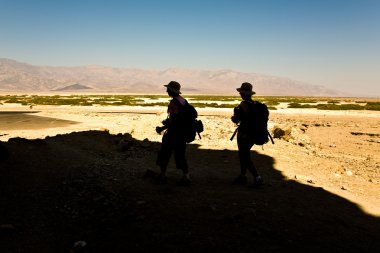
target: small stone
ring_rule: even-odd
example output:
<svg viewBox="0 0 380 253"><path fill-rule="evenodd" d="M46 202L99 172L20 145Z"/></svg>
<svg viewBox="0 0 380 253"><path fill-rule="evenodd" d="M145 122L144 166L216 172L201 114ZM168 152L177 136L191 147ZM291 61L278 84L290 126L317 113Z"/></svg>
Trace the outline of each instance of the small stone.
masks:
<svg viewBox="0 0 380 253"><path fill-rule="evenodd" d="M142 145L141 143L142 147L145 147L146 148L151 146L151 144L148 138L146 138L142 141Z"/></svg>
<svg viewBox="0 0 380 253"><path fill-rule="evenodd" d="M209 206L213 212L216 212L217 209L216 208L214 205L209 205Z"/></svg>
<svg viewBox="0 0 380 253"><path fill-rule="evenodd" d="M273 138L280 138L285 135L285 131L283 129L279 128L275 128L273 131Z"/></svg>
<svg viewBox="0 0 380 253"><path fill-rule="evenodd" d="M74 248L80 247L84 247L88 244L87 243L86 241L79 241L75 242L73 246L74 246Z"/></svg>

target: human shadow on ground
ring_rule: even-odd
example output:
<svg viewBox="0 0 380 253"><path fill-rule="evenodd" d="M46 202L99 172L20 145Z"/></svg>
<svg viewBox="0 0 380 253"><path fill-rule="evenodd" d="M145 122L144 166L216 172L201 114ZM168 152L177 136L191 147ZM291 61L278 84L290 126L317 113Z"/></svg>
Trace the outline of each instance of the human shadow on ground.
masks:
<svg viewBox="0 0 380 253"><path fill-rule="evenodd" d="M266 183L261 189L233 185L232 181L239 173L237 151L202 149L199 145L189 144L187 152L194 184L188 187L177 186L176 181L182 173L171 163L168 170L168 184L160 185L149 179L141 178L147 168L154 169L154 163L160 143L133 139L129 134L114 135L101 131L86 131L51 137L42 140L10 139L5 145L10 155L8 159L0 162L0 252L198 252L277 252L287 250L294 252L380 252L380 219L366 214L355 204L326 190L286 179L276 167L275 158L252 151L253 158Z"/></svg>

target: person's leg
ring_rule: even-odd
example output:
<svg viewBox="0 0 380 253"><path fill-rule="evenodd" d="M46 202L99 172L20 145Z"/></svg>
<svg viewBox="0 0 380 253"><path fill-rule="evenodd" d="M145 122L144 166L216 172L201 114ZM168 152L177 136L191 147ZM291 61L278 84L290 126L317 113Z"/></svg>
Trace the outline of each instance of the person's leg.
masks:
<svg viewBox="0 0 380 253"><path fill-rule="evenodd" d="M258 175L258 173L256 168L251 158L251 154L250 149L252 148L253 144L252 145L248 145L250 146L248 154L247 163L247 171L248 169L255 179Z"/></svg>
<svg viewBox="0 0 380 253"><path fill-rule="evenodd" d="M191 183L186 155L186 141L181 139L180 139L176 141L176 144L174 149L174 153L175 161L177 169L181 169L183 173L183 177L182 178L179 182L179 184L183 185L187 185L191 184Z"/></svg>
<svg viewBox="0 0 380 253"><path fill-rule="evenodd" d="M159 150L156 162L156 166L157 165L160 167L162 176L166 176L166 172L167 168L173 149L174 146L173 139L170 133L166 132L168 133L165 133L162 139L162 142L160 150Z"/></svg>
<svg viewBox="0 0 380 253"><path fill-rule="evenodd" d="M186 154L186 143L185 141L177 140L176 143L174 150L174 155L176 166L177 168L182 170L184 174L187 174L188 172L188 164L187 162L185 152Z"/></svg>
<svg viewBox="0 0 380 253"><path fill-rule="evenodd" d="M251 154L250 150L254 144L252 139L247 138L245 139L241 139L240 142L240 146L242 149L242 155L241 162L242 160L241 166L244 166L245 169L249 171L253 176L253 182L252 187L256 188L260 187L263 183L263 179L262 178L258 173L256 168L251 158Z"/></svg>
<svg viewBox="0 0 380 253"><path fill-rule="evenodd" d="M234 180L234 184L237 184L242 185L246 184L248 180L247 179L246 175L247 169L247 158L248 156L247 151L249 154L249 150L247 146L244 141L244 139L239 136L238 136L237 140L238 150L238 154L240 165L240 175Z"/></svg>
<svg viewBox="0 0 380 253"><path fill-rule="evenodd" d="M238 141L239 158L240 164L241 174L235 181L235 183L242 184L246 183L247 181L246 174L247 170L252 174L254 178L254 182L258 181L256 179L262 180L260 176L259 176L256 168L251 158L251 149L253 145L253 141L248 138L246 138L238 137L237 143Z"/></svg>
<svg viewBox="0 0 380 253"><path fill-rule="evenodd" d="M238 148L238 152L240 164L241 175L244 176L246 175L247 170L251 171L251 168L254 167L251 158L250 150L252 146L247 138L239 137L237 139Z"/></svg>

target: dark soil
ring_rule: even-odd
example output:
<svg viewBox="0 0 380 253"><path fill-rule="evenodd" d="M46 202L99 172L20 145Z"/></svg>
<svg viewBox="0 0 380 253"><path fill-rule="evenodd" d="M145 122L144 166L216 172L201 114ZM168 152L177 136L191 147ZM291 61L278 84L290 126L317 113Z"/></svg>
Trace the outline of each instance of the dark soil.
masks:
<svg viewBox="0 0 380 253"><path fill-rule="evenodd" d="M142 177L146 169L156 169L154 165L160 143L136 140L127 135L111 135L107 132L88 131L47 138L43 140L10 139L5 145L9 152L9 158L0 162L0 252L172 252L380 252L380 218L367 215L355 204L319 188L301 184L291 180L286 180L276 168L275 158L252 151L254 159L260 167L265 183L260 189L234 185L232 181L239 174L237 152L228 150L204 150L195 145L188 144L188 155L194 185L186 187L175 185L181 174L171 163L168 174L169 182L165 185L156 184L153 179Z"/></svg>

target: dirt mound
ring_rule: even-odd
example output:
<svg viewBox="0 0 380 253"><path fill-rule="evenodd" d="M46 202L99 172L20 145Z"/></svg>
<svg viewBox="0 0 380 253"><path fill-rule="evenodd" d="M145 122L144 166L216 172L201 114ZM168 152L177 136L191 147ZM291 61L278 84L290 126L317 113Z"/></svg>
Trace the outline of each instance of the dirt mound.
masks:
<svg viewBox="0 0 380 253"><path fill-rule="evenodd" d="M126 134L112 135L104 131L86 131L51 137L42 140L12 139L3 144L9 152L9 158L0 162L0 252L66 252L81 250L89 252L147 252L151 251L182 252L276 252L286 250L297 252L380 252L380 219L366 214L356 205L321 188L301 184L286 178L275 167L275 158L252 151L253 157L261 169L265 182L261 189L252 189L247 186L236 186L231 183L238 172L237 151L201 149L196 145L188 145L188 155L194 184L190 187L180 187L175 184L181 173L170 165L167 185L157 185L151 180L141 178L147 168L153 169L157 151L160 144L149 140L139 141Z"/></svg>

